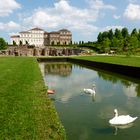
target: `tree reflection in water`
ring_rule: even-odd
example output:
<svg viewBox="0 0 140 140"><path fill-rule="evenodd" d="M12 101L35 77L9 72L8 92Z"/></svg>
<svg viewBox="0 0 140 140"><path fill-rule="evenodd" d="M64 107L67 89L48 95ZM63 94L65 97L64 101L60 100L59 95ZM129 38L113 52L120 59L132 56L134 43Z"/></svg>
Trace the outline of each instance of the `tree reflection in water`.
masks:
<svg viewBox="0 0 140 140"><path fill-rule="evenodd" d="M140 84L138 79L134 79L129 77L118 74L114 74L114 72L112 76L109 72L104 73L99 71L98 72L98 76L103 79L107 81L110 81L115 84L115 83L119 82L123 84L123 86L124 84L126 88L130 88L135 86L135 88L135 90L134 90L137 94L137 96L140 96ZM136 83L134 86L134 82L136 82Z"/></svg>

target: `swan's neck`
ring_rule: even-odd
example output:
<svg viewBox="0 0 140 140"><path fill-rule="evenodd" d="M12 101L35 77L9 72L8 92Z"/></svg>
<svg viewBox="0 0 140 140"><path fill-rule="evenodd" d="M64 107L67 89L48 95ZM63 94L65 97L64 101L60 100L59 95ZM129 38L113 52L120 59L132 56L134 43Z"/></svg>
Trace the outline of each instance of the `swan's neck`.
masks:
<svg viewBox="0 0 140 140"><path fill-rule="evenodd" d="M115 117L118 117L118 112L115 112Z"/></svg>

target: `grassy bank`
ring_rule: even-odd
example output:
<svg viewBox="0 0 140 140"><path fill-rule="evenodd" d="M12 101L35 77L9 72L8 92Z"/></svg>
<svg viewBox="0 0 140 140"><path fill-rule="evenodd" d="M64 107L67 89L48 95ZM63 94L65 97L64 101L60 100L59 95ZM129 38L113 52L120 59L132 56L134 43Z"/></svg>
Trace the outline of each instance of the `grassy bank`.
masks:
<svg viewBox="0 0 140 140"><path fill-rule="evenodd" d="M77 56L79 57L74 57L72 58L81 59L88 60L92 61L103 62L115 64L125 65L132 66L140 67L140 57L133 57L119 56Z"/></svg>
<svg viewBox="0 0 140 140"><path fill-rule="evenodd" d="M65 140L65 135L64 130L60 122L55 110L54 106L50 100L46 95L46 91L41 73L38 66L37 62L35 58L11 57L7 58L1 57L0 60L0 139L3 140L7 139L8 140L33 140L51 140L49 139L58 140Z"/></svg>

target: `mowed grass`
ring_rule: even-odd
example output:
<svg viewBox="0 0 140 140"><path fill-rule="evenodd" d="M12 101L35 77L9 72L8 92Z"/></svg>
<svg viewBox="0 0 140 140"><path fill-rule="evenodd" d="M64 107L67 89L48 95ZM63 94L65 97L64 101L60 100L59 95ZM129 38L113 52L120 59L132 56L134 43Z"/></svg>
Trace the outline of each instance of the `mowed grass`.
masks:
<svg viewBox="0 0 140 140"><path fill-rule="evenodd" d="M119 56L80 56L76 57L72 57L78 59L82 59L91 61L102 62L115 64L126 65L131 66L140 67L140 57L133 57Z"/></svg>
<svg viewBox="0 0 140 140"><path fill-rule="evenodd" d="M0 139L3 140L57 140L61 140L66 139L64 129L60 122L52 101L48 98L46 94L46 90L42 76L39 68L38 63L35 58L21 57L0 57Z"/></svg>

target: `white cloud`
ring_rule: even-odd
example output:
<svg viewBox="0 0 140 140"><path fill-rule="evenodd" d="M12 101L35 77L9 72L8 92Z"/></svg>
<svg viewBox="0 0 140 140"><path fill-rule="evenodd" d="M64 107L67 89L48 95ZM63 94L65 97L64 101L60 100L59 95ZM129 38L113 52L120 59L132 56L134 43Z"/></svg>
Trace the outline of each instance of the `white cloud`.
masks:
<svg viewBox="0 0 140 140"><path fill-rule="evenodd" d="M32 23L33 26L39 26L51 28L59 27L60 25L65 26L74 27L82 23L86 24L91 21L91 22L96 21L97 17L98 16L96 10L95 13L91 14L91 11L86 9L82 9L71 6L68 1L64 0L58 1L60 2L55 3L53 8L46 8L48 9L40 8L36 9L31 17L25 18L24 21L28 23Z"/></svg>
<svg viewBox="0 0 140 140"><path fill-rule="evenodd" d="M99 17L99 10L105 9L109 9L114 10L115 8L115 7L111 5L107 5L102 2L104 1L98 0L92 0L88 1L88 7L86 8L78 8L71 5L70 5L69 1L65 0L60 0L60 1L55 2L53 7L44 9L45 8L39 8L34 10L33 14L29 17L24 18L24 23L28 25L41 27L49 29L49 28L54 29L63 28L67 28L73 31L73 30L76 31L87 34L85 33L91 33L96 32L98 29L98 27L94 26L93 23L96 22ZM91 7L91 2L94 3L94 8L92 5Z"/></svg>
<svg viewBox="0 0 140 140"><path fill-rule="evenodd" d="M123 87L124 93L126 96L131 97L137 97L136 86L136 84L133 84L128 87Z"/></svg>
<svg viewBox="0 0 140 140"><path fill-rule="evenodd" d="M14 0L1 0L0 3L0 16L7 16L11 13L14 12L12 11L21 7L21 5Z"/></svg>
<svg viewBox="0 0 140 140"><path fill-rule="evenodd" d="M18 24L12 21L11 21L7 23L4 23L0 22L0 30L8 31L12 30L16 30L22 27Z"/></svg>
<svg viewBox="0 0 140 140"><path fill-rule="evenodd" d="M121 16L115 15L113 15L113 18L117 20L118 18L119 20Z"/></svg>
<svg viewBox="0 0 140 140"><path fill-rule="evenodd" d="M130 3L125 10L124 15L124 17L128 18L130 20L140 20L140 5L136 4L134 4Z"/></svg>
<svg viewBox="0 0 140 140"><path fill-rule="evenodd" d="M87 0L87 1L90 5L91 8L99 10L102 9L108 9L115 10L116 9L115 6L109 4L105 4L102 0Z"/></svg>

